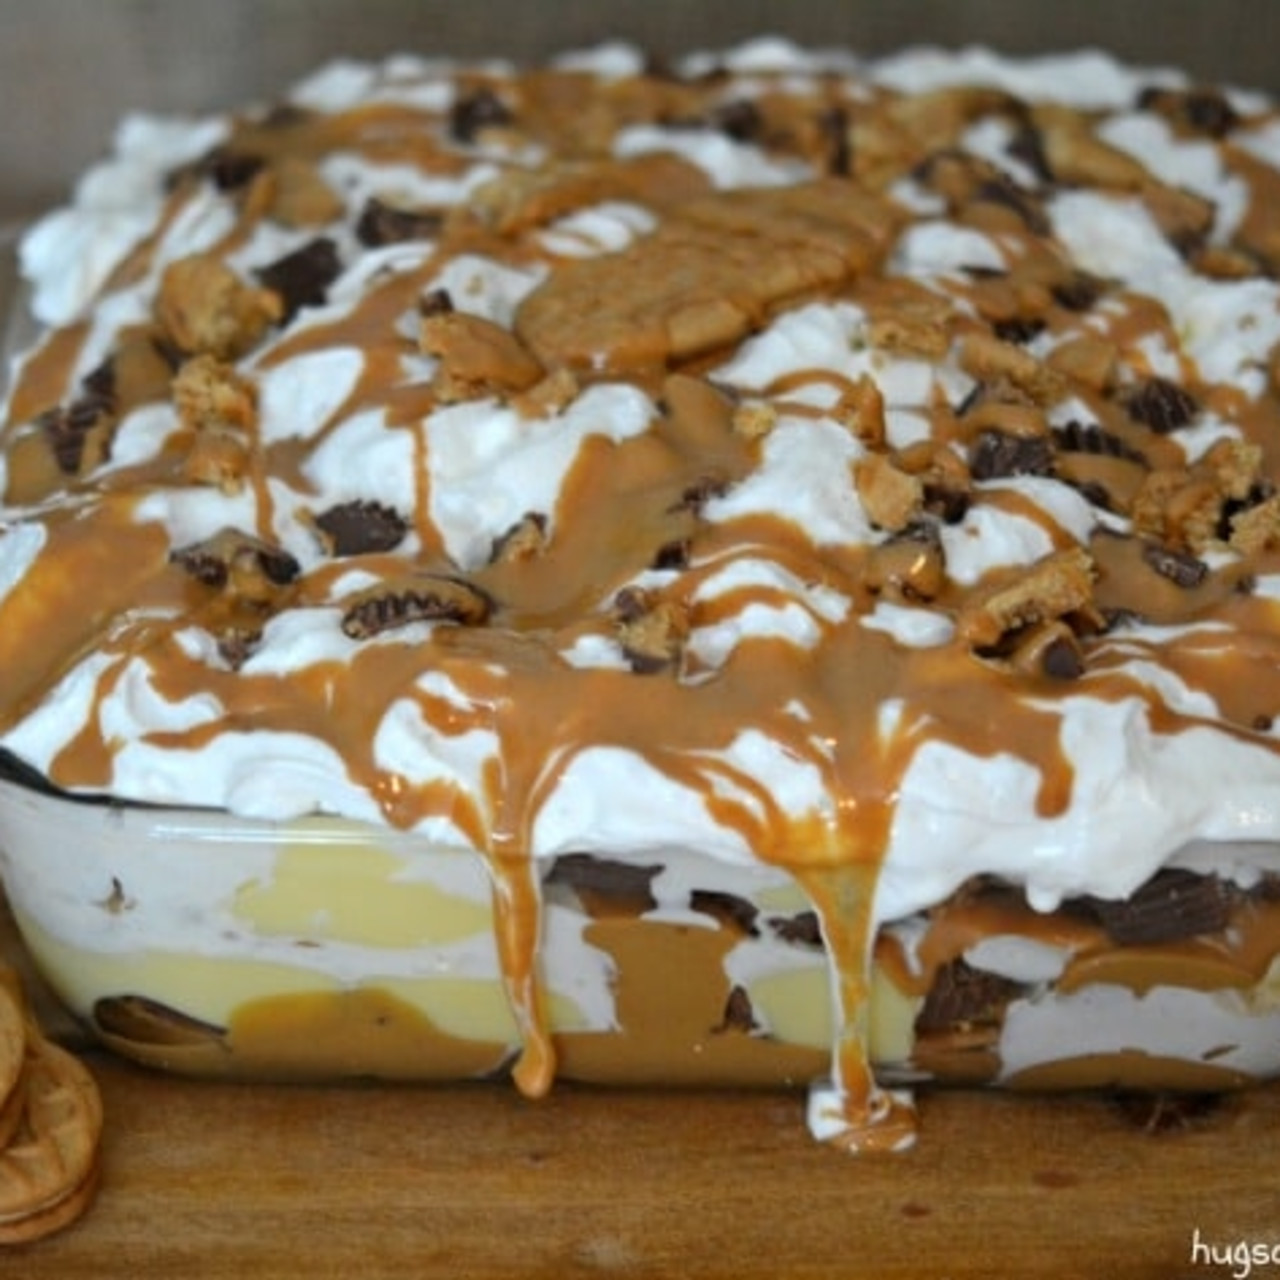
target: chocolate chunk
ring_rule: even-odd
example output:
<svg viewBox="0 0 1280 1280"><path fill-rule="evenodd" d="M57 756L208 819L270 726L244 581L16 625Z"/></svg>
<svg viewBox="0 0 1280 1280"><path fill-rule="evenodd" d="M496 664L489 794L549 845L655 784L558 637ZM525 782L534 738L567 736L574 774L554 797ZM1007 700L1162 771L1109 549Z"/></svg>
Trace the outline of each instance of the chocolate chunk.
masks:
<svg viewBox="0 0 1280 1280"><path fill-rule="evenodd" d="M254 536L233 528L226 528L211 537L173 550L169 559L204 585L219 589L233 583L238 574L257 574L276 586L288 585L296 579L301 567L291 554Z"/></svg>
<svg viewBox="0 0 1280 1280"><path fill-rule="evenodd" d="M217 649L220 656L232 670L239 670L261 643L262 634L260 630L235 627L223 630L217 637Z"/></svg>
<svg viewBox="0 0 1280 1280"><path fill-rule="evenodd" d="M1147 543L1143 548L1143 559L1157 573L1185 589L1192 589L1201 585L1208 574L1208 567L1203 561L1191 554L1167 548L1155 543Z"/></svg>
<svg viewBox="0 0 1280 1280"><path fill-rule="evenodd" d="M361 591L348 601L341 624L344 633L353 639L364 639L419 621L443 621L468 625L482 625L488 618L493 605L489 597L467 581L450 576L424 573L411 574Z"/></svg>
<svg viewBox="0 0 1280 1280"><path fill-rule="evenodd" d="M759 913L757 907L746 899L725 892L695 889L690 894L689 906L694 911L711 916L722 924L751 937L759 936L756 921Z"/></svg>
<svg viewBox="0 0 1280 1280"><path fill-rule="evenodd" d="M642 913L653 909L658 905L652 891L652 882L662 869L657 865L643 866L605 859L588 853L561 854L554 861L543 883L550 885L564 885L577 892L642 904Z"/></svg>
<svg viewBox="0 0 1280 1280"><path fill-rule="evenodd" d="M1129 445L1118 436L1096 424L1087 424L1073 418L1063 426L1055 429L1054 438L1058 447L1067 452L1075 452L1120 458L1146 465L1146 458L1142 453Z"/></svg>
<svg viewBox="0 0 1280 1280"><path fill-rule="evenodd" d="M826 141L826 172L834 176L849 177L853 169L853 160L849 114L843 106L836 104L821 113L817 120L820 136Z"/></svg>
<svg viewBox="0 0 1280 1280"><path fill-rule="evenodd" d="M1069 479L1064 481L1073 488L1093 506L1104 511L1115 512L1116 508L1112 496L1101 482L1094 480L1080 481Z"/></svg>
<svg viewBox="0 0 1280 1280"><path fill-rule="evenodd" d="M1018 187L1010 178L1002 175L979 182L974 192L974 198L979 201L996 204L1013 211L1030 231L1037 235L1048 235L1051 229L1048 219L1031 194Z"/></svg>
<svg viewBox="0 0 1280 1280"><path fill-rule="evenodd" d="M729 1032L751 1033L757 1029L753 1008L746 989L736 984L731 990L726 1002L721 1023L712 1030L718 1034Z"/></svg>
<svg viewBox="0 0 1280 1280"><path fill-rule="evenodd" d="M408 523L392 508L376 502L361 500L354 500L330 508L316 517L316 525L325 534L331 545L332 554L339 557L388 551L397 546L408 532Z"/></svg>
<svg viewBox="0 0 1280 1280"><path fill-rule="evenodd" d="M1052 680L1077 680L1084 675L1084 656L1080 651L1080 644L1074 644L1065 636L1056 636L1038 653L1042 671Z"/></svg>
<svg viewBox="0 0 1280 1280"><path fill-rule="evenodd" d="M509 125L515 120L512 111L494 91L486 87L480 87L456 99L449 114L449 133L454 140L466 144L474 144L486 128Z"/></svg>
<svg viewBox="0 0 1280 1280"><path fill-rule="evenodd" d="M250 152L240 151L226 147L218 147L207 156L203 166L204 171L220 191L229 192L245 187L264 167L266 162L262 156Z"/></svg>
<svg viewBox="0 0 1280 1280"><path fill-rule="evenodd" d="M1145 424L1158 433L1165 434L1187 425L1198 411L1198 403L1184 388L1165 378L1156 377L1150 379L1129 397L1125 407L1132 418Z"/></svg>
<svg viewBox="0 0 1280 1280"><path fill-rule="evenodd" d="M917 1034L924 1035L980 1026L996 1026L1001 1022L1005 1008L1024 988L1018 982L971 966L962 958L958 958L939 968L914 1025Z"/></svg>
<svg viewBox="0 0 1280 1280"><path fill-rule="evenodd" d="M85 458L86 443L91 433L100 426L109 425L114 415L113 398L90 392L81 396L69 404L47 411L35 420L45 437L61 471L68 475L77 475Z"/></svg>
<svg viewBox="0 0 1280 1280"><path fill-rule="evenodd" d="M1101 282L1083 272L1075 272L1067 279L1051 286L1051 293L1055 301L1065 309L1074 312L1084 312L1090 310L1101 296L1103 289Z"/></svg>
<svg viewBox="0 0 1280 1280"><path fill-rule="evenodd" d="M728 482L721 476L710 474L701 477L689 485L682 491L679 501L670 508L671 512L684 511L698 512L709 500L723 495L729 488Z"/></svg>
<svg viewBox="0 0 1280 1280"><path fill-rule="evenodd" d="M429 290L419 298L417 309L420 316L425 319L434 316L454 313L455 308L451 294L446 288L440 287Z"/></svg>
<svg viewBox="0 0 1280 1280"><path fill-rule="evenodd" d="M1154 945L1220 932L1228 923L1235 897L1234 889L1220 879L1179 869L1167 869L1159 872L1123 901L1091 898L1086 901L1113 941L1120 945Z"/></svg>
<svg viewBox="0 0 1280 1280"><path fill-rule="evenodd" d="M941 484L926 482L923 491L923 503L925 511L941 520L944 524L953 525L959 523L964 517L969 509L971 500L969 494L961 489Z"/></svg>
<svg viewBox="0 0 1280 1280"><path fill-rule="evenodd" d="M819 919L815 911L804 911L793 916L770 919L770 926L776 935L782 940L793 945L811 948L822 948L824 944Z"/></svg>
<svg viewBox="0 0 1280 1280"><path fill-rule="evenodd" d="M658 570L681 570L687 567L689 563L690 542L686 539L681 539L668 542L659 547L651 564L651 568Z"/></svg>
<svg viewBox="0 0 1280 1280"><path fill-rule="evenodd" d="M717 105L710 111L708 121L710 127L739 142L751 142L759 139L763 131L764 119L757 104L750 99L735 99Z"/></svg>
<svg viewBox="0 0 1280 1280"><path fill-rule="evenodd" d="M366 203L356 223L355 234L360 243L370 248L410 241L431 239L439 235L444 223L443 215L433 211L415 211L396 208L383 202L372 196Z"/></svg>
<svg viewBox="0 0 1280 1280"><path fill-rule="evenodd" d="M1025 165L1042 184L1051 185L1055 180L1048 158L1042 133L1030 118L1024 118L1015 129L1005 149L1010 156Z"/></svg>
<svg viewBox="0 0 1280 1280"><path fill-rule="evenodd" d="M341 271L342 267L334 241L326 236L313 240L256 272L259 282L279 295L283 306L283 322L287 323L302 307L322 305L326 299L328 287Z"/></svg>
<svg viewBox="0 0 1280 1280"><path fill-rule="evenodd" d="M970 451L970 468L973 479L981 481L1023 475L1047 476L1053 473L1053 454L1050 441L1046 436L1020 436L997 430L989 429L982 432Z"/></svg>
<svg viewBox="0 0 1280 1280"><path fill-rule="evenodd" d="M1193 132L1215 139L1222 139L1241 123L1241 116L1218 88L1198 87L1183 91L1159 87L1147 87L1140 92L1137 99L1139 109L1156 111Z"/></svg>
<svg viewBox="0 0 1280 1280"><path fill-rule="evenodd" d="M1032 317L1014 317L993 322L992 328L997 337L1004 341L1020 344L1028 343L1046 329L1046 323L1043 319Z"/></svg>

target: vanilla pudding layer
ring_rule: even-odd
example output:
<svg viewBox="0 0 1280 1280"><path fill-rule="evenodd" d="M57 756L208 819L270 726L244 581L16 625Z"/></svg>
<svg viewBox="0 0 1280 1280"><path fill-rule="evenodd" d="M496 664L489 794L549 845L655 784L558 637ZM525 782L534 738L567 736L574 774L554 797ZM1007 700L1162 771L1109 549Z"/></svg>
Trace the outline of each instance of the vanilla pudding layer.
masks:
<svg viewBox="0 0 1280 1280"><path fill-rule="evenodd" d="M254 966L279 964L270 911L335 913L326 857L377 899L379 876L462 876L477 928L455 941L490 1023L407 997L435 945L314 937L315 922L282 927L291 963L345 991L361 990L370 947L397 957L378 998L403 999L440 1034L478 1044L535 1096L559 1073L592 1075L590 1036L626 1025L622 995L675 954L704 975L694 1024L829 1059L814 1130L854 1147L907 1141L905 1109L871 1074L1049 1081L1060 1062L1186 1061L1227 1082L1258 1074L1275 932L1269 887L1280 830L1277 430L1277 116L1268 100L1086 55L1032 63L919 51L875 64L766 41L660 71L618 46L532 70L405 59L327 67L277 104L197 122L133 117L66 207L33 228L20 251L43 332L15 364L0 437L0 745L62 790L276 826L322 817L363 824L355 846L274 836L227 859L221 888L195 870L85 864L98 901L159 904L138 914L116 978L100 988L69 976L98 929L54 919L18 881L35 874L22 835L6 837L17 910L81 1010L123 1042L176 1013L251 1060L279 991ZM1155 941L1118 942L1101 906L1207 883L1219 906ZM196 953L180 925L227 912L208 1008L157 990L146 956ZM380 869L383 848L426 850L442 869ZM1218 948L1237 977L1216 984L1184 953ZM600 886L583 867L631 868L630 890ZM665 1046L655 1016L621 1041ZM1116 952L1116 963L1078 981L1083 956ZM974 1009L946 1010L950 989L976 991Z"/></svg>

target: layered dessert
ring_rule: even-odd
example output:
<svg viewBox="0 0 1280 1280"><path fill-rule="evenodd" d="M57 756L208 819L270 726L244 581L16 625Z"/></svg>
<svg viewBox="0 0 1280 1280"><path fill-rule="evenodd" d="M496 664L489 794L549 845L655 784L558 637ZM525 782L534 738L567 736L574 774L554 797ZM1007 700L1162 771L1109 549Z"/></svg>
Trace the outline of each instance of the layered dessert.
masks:
<svg viewBox="0 0 1280 1280"><path fill-rule="evenodd" d="M532 1097L560 1076L591 1081L808 1085L814 1134L855 1150L911 1141L910 1085L936 1081L1028 1087L1231 1088L1280 1073L1280 398L1280 116L1267 98L1084 54L1015 63L983 51L917 50L877 61L765 41L660 67L615 45L528 68L404 57L327 66L276 102L204 119L128 118L112 151L19 246L37 329L14 361L0 435L0 841L6 887L31 950L62 994L110 1045L174 1070L271 1076L510 1077Z"/></svg>

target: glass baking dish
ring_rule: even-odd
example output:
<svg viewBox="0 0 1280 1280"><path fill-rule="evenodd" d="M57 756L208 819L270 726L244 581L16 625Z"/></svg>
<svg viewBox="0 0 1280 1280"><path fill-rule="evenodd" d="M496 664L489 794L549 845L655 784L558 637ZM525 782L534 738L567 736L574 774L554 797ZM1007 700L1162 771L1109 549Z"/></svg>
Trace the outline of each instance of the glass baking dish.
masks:
<svg viewBox="0 0 1280 1280"><path fill-rule="evenodd" d="M213 813L86 801L55 794L32 780L11 776L0 782L0 867L20 931L41 971L68 1006L111 1049L156 1067L198 1075L283 1079L453 1080L506 1074L519 1050L521 1036L503 989L488 865L479 855L432 846L411 835L328 818L272 823ZM1248 893L1189 872L1164 872L1132 900L1137 914L1115 914L1116 905L1070 901L1055 913L1035 912L1011 888L991 881L969 885L946 905L882 928L876 941L868 1041L878 1077L887 1083L988 1083L1017 1088L1227 1089L1280 1073L1280 894L1266 875ZM833 1002L822 938L804 895L783 869L733 866L688 850L629 861L573 853L541 864L543 984L560 1077L609 1084L799 1087L825 1074L833 1035Z"/></svg>

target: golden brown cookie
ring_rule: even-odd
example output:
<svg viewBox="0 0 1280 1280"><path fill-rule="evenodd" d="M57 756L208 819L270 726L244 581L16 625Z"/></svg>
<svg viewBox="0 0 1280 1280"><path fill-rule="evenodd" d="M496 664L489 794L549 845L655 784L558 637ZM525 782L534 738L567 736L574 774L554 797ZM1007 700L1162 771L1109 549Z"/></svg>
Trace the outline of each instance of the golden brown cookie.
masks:
<svg viewBox="0 0 1280 1280"><path fill-rule="evenodd" d="M0 965L0 1145L4 1144L12 1130L8 1125L10 1114L15 1108L20 1111L19 1088L25 1061L29 1036L28 1018L16 976L11 969Z"/></svg>
<svg viewBox="0 0 1280 1280"><path fill-rule="evenodd" d="M19 1241L32 1239L66 1224L89 1203L96 1180L97 1155L102 1123L102 1108L96 1084L87 1069L71 1054L38 1036L29 1042L23 1079L25 1103L13 1138L0 1154L0 1240Z"/></svg>

